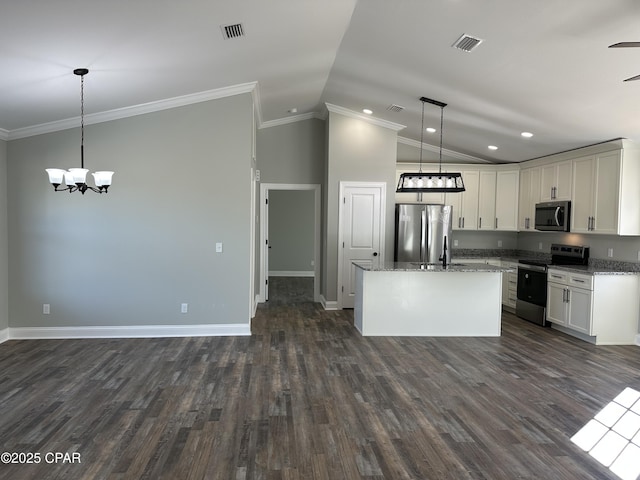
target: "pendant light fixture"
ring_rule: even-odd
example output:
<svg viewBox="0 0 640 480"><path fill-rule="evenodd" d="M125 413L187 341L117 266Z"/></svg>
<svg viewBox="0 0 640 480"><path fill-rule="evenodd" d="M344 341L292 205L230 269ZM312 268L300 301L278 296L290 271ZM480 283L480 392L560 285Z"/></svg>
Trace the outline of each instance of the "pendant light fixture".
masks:
<svg viewBox="0 0 640 480"><path fill-rule="evenodd" d="M99 171L91 174L94 176L95 188L86 184L86 176L89 170L84 168L84 76L90 71L85 68L77 68L73 73L81 77L81 125L80 168L71 168L67 171L61 169L53 168L45 169L49 176L49 181L54 187L54 191L67 191L71 193L77 191L83 194L88 190L98 193L107 193L108 189L112 182L113 171ZM65 188L59 188L64 179Z"/></svg>
<svg viewBox="0 0 640 480"><path fill-rule="evenodd" d="M396 192L402 193L407 192L419 193L424 192L435 192L454 193L466 191L461 174L462 173L442 172L442 159L443 117L443 110L448 105L442 102L425 97L421 97L422 107L422 118L420 142L420 165L418 173L401 173ZM441 108L440 123L439 169L439 173L422 173L424 123L424 117L425 103L436 105Z"/></svg>

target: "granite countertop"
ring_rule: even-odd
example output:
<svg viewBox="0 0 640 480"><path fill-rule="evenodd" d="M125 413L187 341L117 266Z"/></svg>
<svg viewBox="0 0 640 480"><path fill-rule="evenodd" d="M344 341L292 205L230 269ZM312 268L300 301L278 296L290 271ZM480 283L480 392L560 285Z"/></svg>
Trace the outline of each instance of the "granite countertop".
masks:
<svg viewBox="0 0 640 480"><path fill-rule="evenodd" d="M640 271L612 266L608 267L595 264L596 265L591 264L587 266L567 265L568 266L557 265L549 266L549 269L561 270L573 273L580 273L590 275L639 275Z"/></svg>
<svg viewBox="0 0 640 480"><path fill-rule="evenodd" d="M427 264L416 262L385 262L378 266L373 266L366 264L361 264L354 260L354 265L366 271L371 271L388 272L392 271L421 272L512 272L516 269L505 267L501 267L485 264L464 264L464 262L454 262L444 267L440 264Z"/></svg>
<svg viewBox="0 0 640 480"><path fill-rule="evenodd" d="M499 259L507 261L516 262L521 259L534 259L551 263L551 256L547 253L536 251L532 251L509 249L453 249L451 253L454 261L463 263L465 258L490 258ZM636 275L640 274L640 262L620 261L606 259L590 258L588 266L553 266L549 268L560 269L575 273L581 273L591 275Z"/></svg>

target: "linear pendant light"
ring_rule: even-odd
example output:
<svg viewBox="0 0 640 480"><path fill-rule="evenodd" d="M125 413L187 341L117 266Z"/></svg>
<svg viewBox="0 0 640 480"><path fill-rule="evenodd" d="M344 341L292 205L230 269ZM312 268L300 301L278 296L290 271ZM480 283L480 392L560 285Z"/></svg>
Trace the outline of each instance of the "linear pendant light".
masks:
<svg viewBox="0 0 640 480"><path fill-rule="evenodd" d="M81 141L80 152L81 164L80 168L71 168L67 171L61 169L53 168L45 169L49 176L49 180L56 192L67 191L70 193L78 191L84 194L88 190L98 193L107 193L108 189L112 181L113 171L99 171L92 173L96 187L89 186L86 182L86 176L89 170L84 168L84 76L90 71L85 68L77 68L73 73L81 77ZM65 188L59 188L63 181L67 184Z"/></svg>
<svg viewBox="0 0 640 480"><path fill-rule="evenodd" d="M448 105L442 102L425 97L421 97L422 107L422 118L420 144L420 165L418 173L401 173L396 192L402 193L406 192L415 193L427 192L442 193L454 193L466 191L464 185L461 173L456 173L450 172L442 173L443 110ZM440 129L439 162L439 169L438 173L422 173L423 146L424 124L424 115L425 103L436 105L441 108Z"/></svg>

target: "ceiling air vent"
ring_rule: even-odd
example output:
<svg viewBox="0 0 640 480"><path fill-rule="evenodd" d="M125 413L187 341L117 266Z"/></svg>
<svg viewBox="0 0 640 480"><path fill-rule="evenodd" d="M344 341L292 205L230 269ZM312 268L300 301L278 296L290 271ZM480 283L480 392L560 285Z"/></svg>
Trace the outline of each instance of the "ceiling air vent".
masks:
<svg viewBox="0 0 640 480"><path fill-rule="evenodd" d="M224 39L231 39L240 37L244 36L244 31L243 27L241 23L226 25L221 26L222 31Z"/></svg>
<svg viewBox="0 0 640 480"><path fill-rule="evenodd" d="M405 109L405 107L395 104L390 104L386 109L386 110L394 112L400 112Z"/></svg>
<svg viewBox="0 0 640 480"><path fill-rule="evenodd" d="M453 47L462 50L466 52L470 52L478 46L484 40L465 34L464 34L451 46Z"/></svg>

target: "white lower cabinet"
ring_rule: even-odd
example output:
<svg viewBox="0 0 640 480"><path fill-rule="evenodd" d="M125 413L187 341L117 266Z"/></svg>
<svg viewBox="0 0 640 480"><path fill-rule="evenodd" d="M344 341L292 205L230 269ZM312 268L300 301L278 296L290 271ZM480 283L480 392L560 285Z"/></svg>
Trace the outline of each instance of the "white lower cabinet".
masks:
<svg viewBox="0 0 640 480"><path fill-rule="evenodd" d="M518 263L507 261L501 261L501 267L513 268L514 272L504 272L502 276L502 306L511 311L515 312L516 301L517 297L517 271Z"/></svg>
<svg viewBox="0 0 640 480"><path fill-rule="evenodd" d="M574 273L568 271L548 269L547 320L556 328L565 332L596 344L634 344L637 333L638 315L640 304L638 297L639 275L590 275Z"/></svg>

